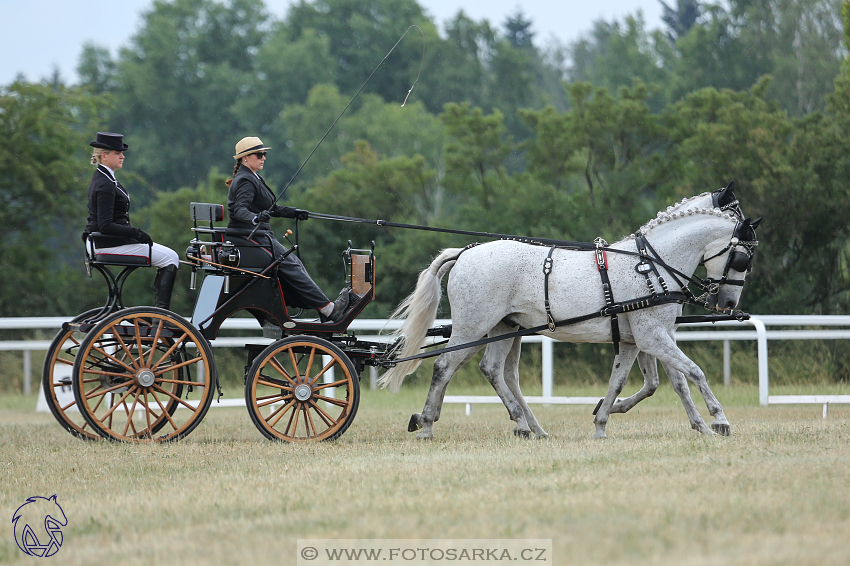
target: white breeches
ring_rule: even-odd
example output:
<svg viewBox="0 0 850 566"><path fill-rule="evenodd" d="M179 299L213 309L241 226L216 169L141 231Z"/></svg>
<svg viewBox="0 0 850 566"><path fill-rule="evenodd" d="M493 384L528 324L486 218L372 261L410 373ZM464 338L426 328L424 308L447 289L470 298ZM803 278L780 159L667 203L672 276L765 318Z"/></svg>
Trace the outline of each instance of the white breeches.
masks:
<svg viewBox="0 0 850 566"><path fill-rule="evenodd" d="M179 266L179 255L173 250L160 244L154 243L150 251L151 257L151 264L159 269L170 265ZM122 255L126 255L147 256L149 245L139 243L137 244L129 244L107 248L96 248L96 252Z"/></svg>

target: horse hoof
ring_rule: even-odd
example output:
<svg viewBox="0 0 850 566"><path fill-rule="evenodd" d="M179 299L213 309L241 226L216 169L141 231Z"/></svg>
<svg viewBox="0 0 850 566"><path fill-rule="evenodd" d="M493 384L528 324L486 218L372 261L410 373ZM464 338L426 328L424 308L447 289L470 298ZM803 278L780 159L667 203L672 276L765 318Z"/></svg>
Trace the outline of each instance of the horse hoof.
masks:
<svg viewBox="0 0 850 566"><path fill-rule="evenodd" d="M530 430L520 429L514 429L513 432L514 436L518 437L519 438L527 439L531 438L531 432Z"/></svg>
<svg viewBox="0 0 850 566"><path fill-rule="evenodd" d="M429 441L433 439L433 435L422 432L421 432L415 437L419 440L429 440Z"/></svg>
<svg viewBox="0 0 850 566"><path fill-rule="evenodd" d="M408 432L415 432L421 428L418 418L418 414L413 414L410 419L408 425Z"/></svg>
<svg viewBox="0 0 850 566"><path fill-rule="evenodd" d="M597 431L593 436L594 439L607 439L607 434L603 431Z"/></svg>
<svg viewBox="0 0 850 566"><path fill-rule="evenodd" d="M731 428L729 424L712 424L711 429L718 434L722 436L731 436Z"/></svg>
<svg viewBox="0 0 850 566"><path fill-rule="evenodd" d="M540 440L547 440L549 437L548 433L544 432L546 431L541 431L535 435L535 439Z"/></svg>
<svg viewBox="0 0 850 566"><path fill-rule="evenodd" d="M712 436L716 434L704 424L699 424L695 423L691 425L692 429L702 434L708 436Z"/></svg>

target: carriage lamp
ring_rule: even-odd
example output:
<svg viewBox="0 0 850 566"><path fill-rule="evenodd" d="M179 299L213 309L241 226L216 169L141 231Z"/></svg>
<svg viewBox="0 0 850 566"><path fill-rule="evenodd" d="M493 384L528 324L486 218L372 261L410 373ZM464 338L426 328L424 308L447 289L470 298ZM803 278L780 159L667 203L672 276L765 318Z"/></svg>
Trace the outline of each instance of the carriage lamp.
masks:
<svg viewBox="0 0 850 566"><path fill-rule="evenodd" d="M221 246L220 255L220 262L229 267L238 267L240 260L240 253L237 247L231 241L227 241Z"/></svg>

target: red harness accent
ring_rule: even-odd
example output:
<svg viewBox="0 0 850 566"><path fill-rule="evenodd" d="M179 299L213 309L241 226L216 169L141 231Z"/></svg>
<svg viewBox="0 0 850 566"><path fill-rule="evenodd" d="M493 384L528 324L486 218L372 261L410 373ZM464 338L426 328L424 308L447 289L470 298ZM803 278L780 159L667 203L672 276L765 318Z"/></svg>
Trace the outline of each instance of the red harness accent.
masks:
<svg viewBox="0 0 850 566"><path fill-rule="evenodd" d="M607 252L604 250L597 250L595 258L596 260L596 266L598 271L603 268L607 271L608 270L607 259ZM601 261L599 260L601 255Z"/></svg>

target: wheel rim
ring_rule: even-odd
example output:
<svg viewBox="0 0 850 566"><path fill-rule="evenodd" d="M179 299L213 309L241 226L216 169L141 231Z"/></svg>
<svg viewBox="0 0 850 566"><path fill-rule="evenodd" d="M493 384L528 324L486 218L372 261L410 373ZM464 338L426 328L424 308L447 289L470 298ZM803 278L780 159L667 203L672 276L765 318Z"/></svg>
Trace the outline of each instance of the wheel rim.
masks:
<svg viewBox="0 0 850 566"><path fill-rule="evenodd" d="M253 362L246 385L247 405L253 421L260 431L269 438L292 442L331 440L339 437L353 421L359 401L359 382L356 372L347 356L333 344L317 338L304 337L284 340L271 345Z"/></svg>
<svg viewBox="0 0 850 566"><path fill-rule="evenodd" d="M87 333L69 329L60 331L53 340L46 356L43 371L42 384L46 402L52 413L59 423L72 434L84 439L101 439L100 435L87 423L77 407L72 388L73 367L80 345ZM86 312L74 318L72 322L77 322L100 312L99 307Z"/></svg>
<svg viewBox="0 0 850 566"><path fill-rule="evenodd" d="M74 392L86 422L102 436L116 440L135 442L176 440L191 432L203 417L210 404L214 379L213 359L206 340L189 324L164 310L127 309L105 319L92 330L82 344L74 368Z"/></svg>

